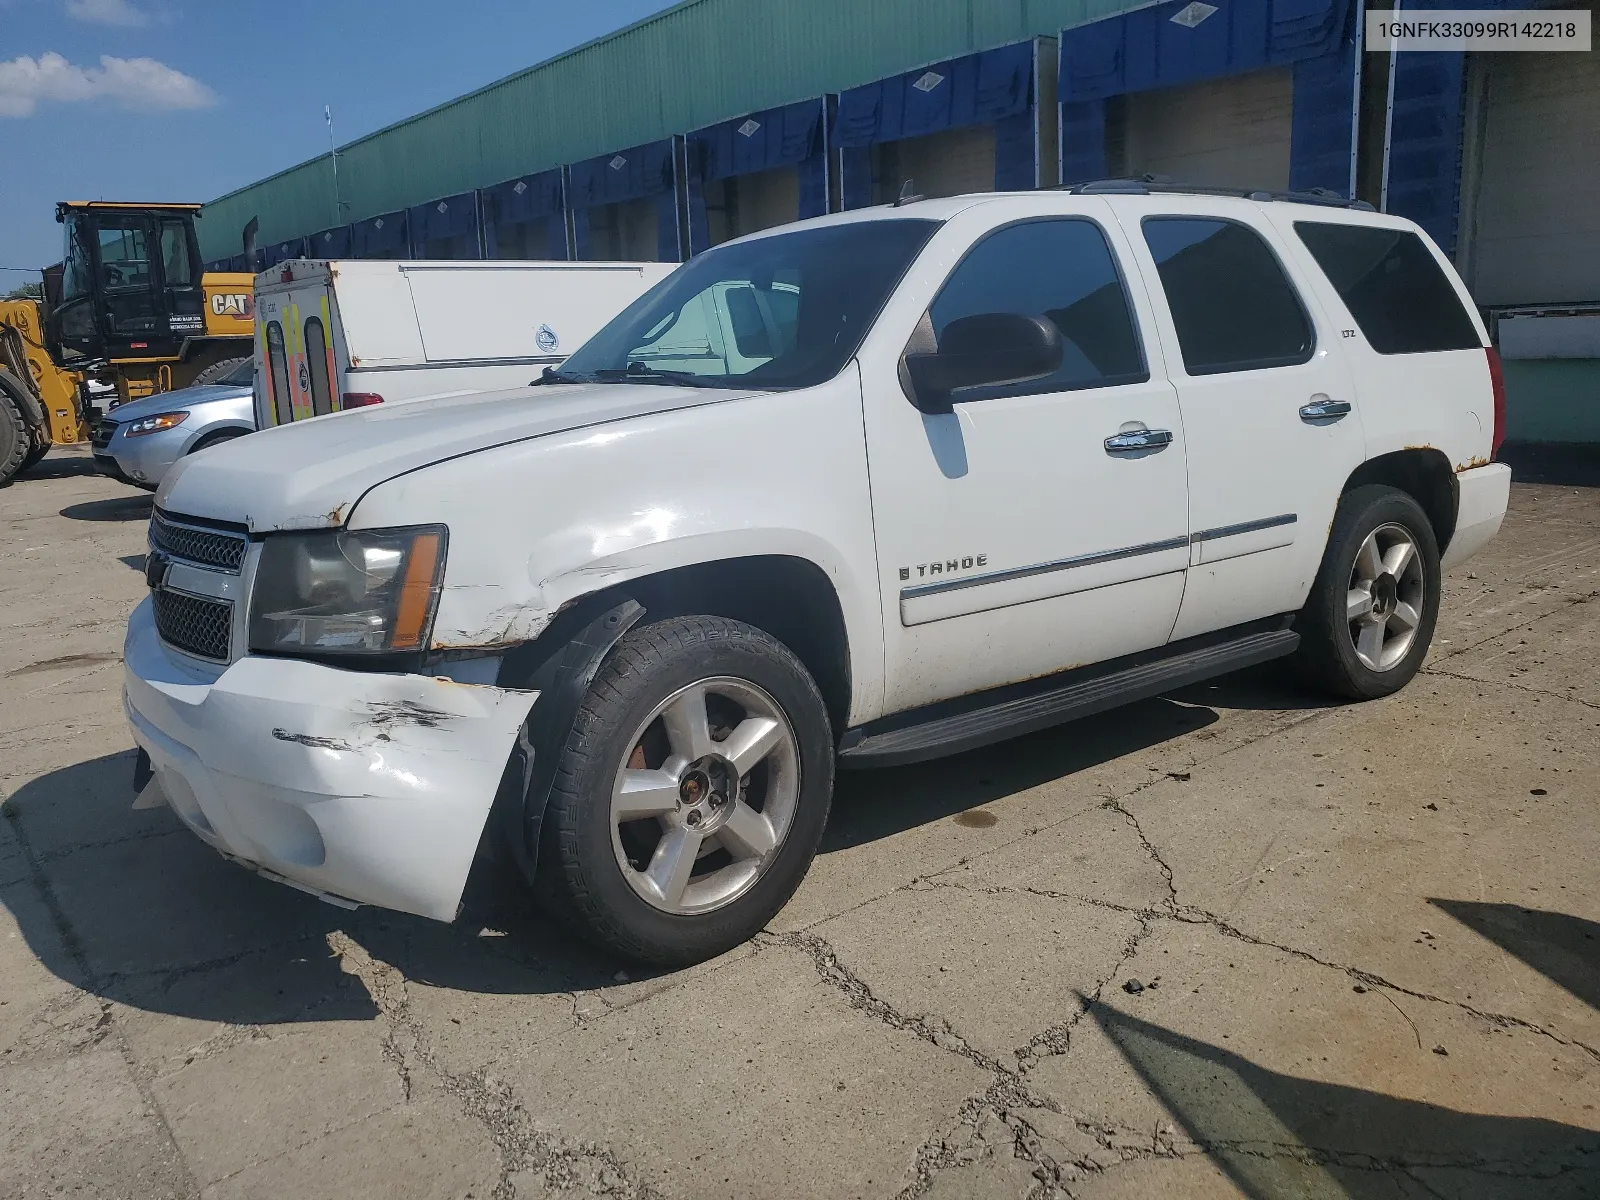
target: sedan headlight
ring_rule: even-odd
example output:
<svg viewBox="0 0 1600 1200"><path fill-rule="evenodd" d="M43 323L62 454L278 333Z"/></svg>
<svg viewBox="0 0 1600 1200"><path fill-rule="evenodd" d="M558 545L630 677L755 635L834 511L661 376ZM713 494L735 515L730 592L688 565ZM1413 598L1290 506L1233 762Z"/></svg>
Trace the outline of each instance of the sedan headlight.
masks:
<svg viewBox="0 0 1600 1200"><path fill-rule="evenodd" d="M190 415L188 411L175 411L138 419L124 423L122 427L125 437L138 437L166 430L178 426Z"/></svg>
<svg viewBox="0 0 1600 1200"><path fill-rule="evenodd" d="M365 654L412 651L425 647L438 598L445 560L446 530L438 525L392 530L277 535L266 539L256 573L250 620L250 648L254 651L287 653L306 652Z"/></svg>

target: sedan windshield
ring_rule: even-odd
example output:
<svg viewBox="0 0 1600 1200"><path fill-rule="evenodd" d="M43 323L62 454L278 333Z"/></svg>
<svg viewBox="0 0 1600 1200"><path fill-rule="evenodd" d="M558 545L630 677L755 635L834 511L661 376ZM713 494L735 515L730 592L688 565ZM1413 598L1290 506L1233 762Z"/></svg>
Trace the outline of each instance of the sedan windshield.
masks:
<svg viewBox="0 0 1600 1200"><path fill-rule="evenodd" d="M561 382L671 383L705 387L779 389L812 386L832 378L854 354L871 322L937 225L927 220L887 219L809 228L716 248L696 257L627 308L567 360L553 378Z"/></svg>

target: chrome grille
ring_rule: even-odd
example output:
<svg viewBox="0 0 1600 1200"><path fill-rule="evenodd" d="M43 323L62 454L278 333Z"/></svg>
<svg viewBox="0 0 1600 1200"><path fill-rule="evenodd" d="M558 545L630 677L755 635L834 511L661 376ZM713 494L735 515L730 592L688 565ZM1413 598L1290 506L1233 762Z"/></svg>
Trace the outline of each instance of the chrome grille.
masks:
<svg viewBox="0 0 1600 1200"><path fill-rule="evenodd" d="M149 531L149 539L152 546L175 559L237 573L243 563L248 543L245 535L203 529L174 523L157 511L152 515Z"/></svg>
<svg viewBox="0 0 1600 1200"><path fill-rule="evenodd" d="M103 450L108 446L114 435L117 427L117 423L109 420L102 420L96 425L91 441L93 450Z"/></svg>
<svg viewBox="0 0 1600 1200"><path fill-rule="evenodd" d="M159 587L152 594L157 629L163 641L197 657L226 662L229 658L232 617L232 607L230 603L201 598Z"/></svg>

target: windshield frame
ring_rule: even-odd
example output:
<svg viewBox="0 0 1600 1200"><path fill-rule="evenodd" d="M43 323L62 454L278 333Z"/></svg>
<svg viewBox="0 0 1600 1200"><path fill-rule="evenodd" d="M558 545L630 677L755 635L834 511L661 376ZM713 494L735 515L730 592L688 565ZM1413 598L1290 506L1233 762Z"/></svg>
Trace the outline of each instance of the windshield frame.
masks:
<svg viewBox="0 0 1600 1200"><path fill-rule="evenodd" d="M944 222L927 217L875 217L867 219L805 224L726 243L696 255L629 305L551 372L550 382L671 385L726 390L790 391L816 386L835 378L854 359L871 328ZM815 261L818 251L834 255L847 264L858 264L863 243L899 255L879 261L860 287L850 288L847 267L810 285L824 304L841 294L861 292L861 309L843 314L830 345L824 340L804 351L794 345L740 373L727 373L732 354L720 355L724 374L659 369L634 356L670 333L690 307L721 288L788 285L776 276L791 269L786 263ZM798 360L789 378L762 372L787 356ZM899 246L885 236L890 229L905 235ZM797 284L803 305L807 283ZM768 281L758 286L757 275Z"/></svg>

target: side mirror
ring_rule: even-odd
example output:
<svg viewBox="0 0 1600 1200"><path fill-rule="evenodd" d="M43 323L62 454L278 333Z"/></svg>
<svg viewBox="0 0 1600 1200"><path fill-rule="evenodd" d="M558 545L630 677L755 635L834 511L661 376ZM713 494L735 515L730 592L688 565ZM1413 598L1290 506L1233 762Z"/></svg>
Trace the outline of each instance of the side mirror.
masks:
<svg viewBox="0 0 1600 1200"><path fill-rule="evenodd" d="M1008 313L989 313L955 319L946 326L937 353L908 353L904 360L919 409L930 414L952 412L951 392L959 388L1015 383L1046 377L1061 367L1064 352L1060 331L1045 317Z"/></svg>

